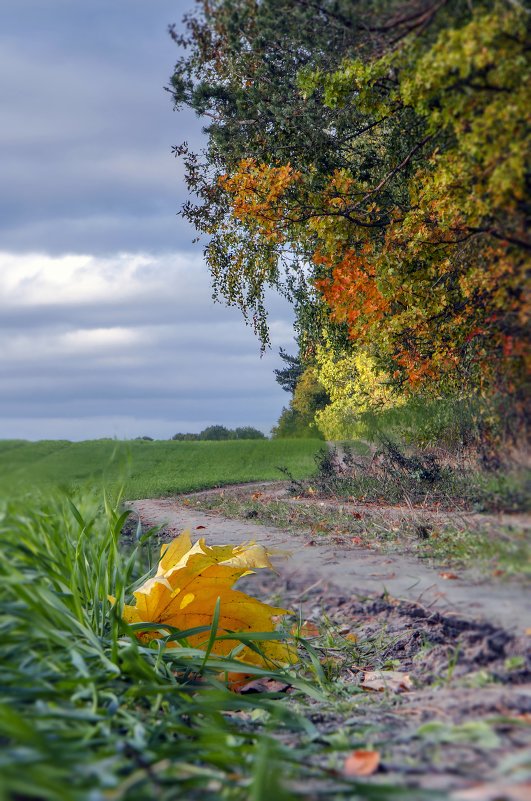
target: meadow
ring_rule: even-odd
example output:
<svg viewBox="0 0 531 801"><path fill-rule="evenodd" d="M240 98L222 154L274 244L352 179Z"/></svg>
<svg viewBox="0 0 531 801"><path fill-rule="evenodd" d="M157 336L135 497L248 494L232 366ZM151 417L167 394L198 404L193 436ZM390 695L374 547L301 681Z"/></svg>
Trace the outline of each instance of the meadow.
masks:
<svg viewBox="0 0 531 801"><path fill-rule="evenodd" d="M308 477L315 469L315 456L322 447L322 441L297 439L188 442L102 439L77 442L58 440L32 442L21 440L0 440L0 496L24 493L27 488L102 488L114 495L122 488L125 497L130 499L161 496L236 483L279 479L283 477L279 469L287 470L296 479Z"/></svg>

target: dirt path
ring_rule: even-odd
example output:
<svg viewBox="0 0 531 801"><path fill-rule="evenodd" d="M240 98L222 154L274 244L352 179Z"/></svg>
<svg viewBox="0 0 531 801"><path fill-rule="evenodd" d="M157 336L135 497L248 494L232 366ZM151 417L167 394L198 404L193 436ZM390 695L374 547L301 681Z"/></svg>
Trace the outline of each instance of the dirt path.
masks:
<svg viewBox="0 0 531 801"><path fill-rule="evenodd" d="M352 598L386 594L394 598L417 603L425 608L456 615L462 618L484 620L519 634L523 633L531 624L531 600L528 588L518 583L497 582L460 570L457 578L444 578L456 574L431 567L412 557L394 554L386 555L345 543L337 544L323 538L317 540L304 533L295 535L279 529L241 520L229 520L216 513L197 510L177 499L146 499L132 502L129 507L136 512L144 525L162 525L168 538L187 528L198 536L205 536L209 544L237 543L251 538L270 548L288 550L293 554L289 560L277 560L277 569L286 582L295 584L302 589L316 583L334 588Z"/></svg>
<svg viewBox="0 0 531 801"><path fill-rule="evenodd" d="M531 661L526 630L531 624L529 596L523 584L497 582L460 571L457 579L444 579L438 570L412 556L380 553L326 536L318 537L243 520L228 519L216 511L203 511L194 505L206 501L204 492L182 498L135 501L129 505L144 526L161 525L160 539L167 540L186 528L211 544L239 543L252 538L268 547L292 551L290 560L276 559L277 576L263 570L245 580L251 594L293 610L315 631L312 646L325 670L331 671L330 695L325 702L292 700L315 733L296 735L293 746L304 744L314 765L322 767L332 777L340 774L345 748L377 748L382 762L376 774L368 778L356 798L419 801L531 801ZM410 691L363 692L361 683L368 670L400 671L394 675L411 677ZM311 784L303 788L309 800L321 798L320 788ZM353 795L338 793L332 797L345 801ZM291 735L277 734L289 746Z"/></svg>

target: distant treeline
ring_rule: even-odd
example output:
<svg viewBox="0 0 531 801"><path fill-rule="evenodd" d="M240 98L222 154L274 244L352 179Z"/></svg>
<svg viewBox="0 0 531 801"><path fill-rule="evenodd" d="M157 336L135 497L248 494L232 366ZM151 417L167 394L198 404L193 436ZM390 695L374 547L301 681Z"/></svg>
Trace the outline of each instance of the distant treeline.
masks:
<svg viewBox="0 0 531 801"><path fill-rule="evenodd" d="M239 427L235 429L229 429L221 425L213 425L206 428L199 433L176 433L171 440L186 441L217 440L223 440L264 439L266 438L263 432L251 426Z"/></svg>

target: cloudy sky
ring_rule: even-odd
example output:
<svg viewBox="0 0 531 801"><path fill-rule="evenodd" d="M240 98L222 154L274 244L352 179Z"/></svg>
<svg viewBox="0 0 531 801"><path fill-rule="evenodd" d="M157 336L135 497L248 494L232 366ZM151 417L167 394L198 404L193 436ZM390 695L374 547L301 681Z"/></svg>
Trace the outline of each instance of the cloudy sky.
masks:
<svg viewBox="0 0 531 801"><path fill-rule="evenodd" d="M272 350L260 359L259 344L237 311L212 302L208 273L202 261L201 245L192 245L193 230L175 214L186 195L182 167L171 155L171 146L185 140L199 144L202 127L193 114L173 112L170 96L164 91L178 53L167 32L168 23L178 22L193 0L0 0L0 177L0 387L0 438L70 438L154 436L166 439L178 431L199 431L208 424L253 425L267 432L289 398L274 381L279 345L293 350L290 310L278 298L271 299Z"/></svg>

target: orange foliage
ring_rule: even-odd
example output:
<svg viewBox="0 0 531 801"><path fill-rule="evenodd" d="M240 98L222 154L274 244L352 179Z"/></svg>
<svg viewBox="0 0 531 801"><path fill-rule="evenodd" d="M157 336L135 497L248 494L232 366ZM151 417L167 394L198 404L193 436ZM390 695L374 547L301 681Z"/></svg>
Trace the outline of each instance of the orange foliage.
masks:
<svg viewBox="0 0 531 801"><path fill-rule="evenodd" d="M232 210L234 217L252 226L257 225L261 235L276 241L283 241L284 237L281 229L283 220L282 199L289 187L301 179L301 173L293 169L290 164L275 166L257 163L255 159L244 159L239 162L237 171L231 175L223 175L218 180L221 187L232 196Z"/></svg>

